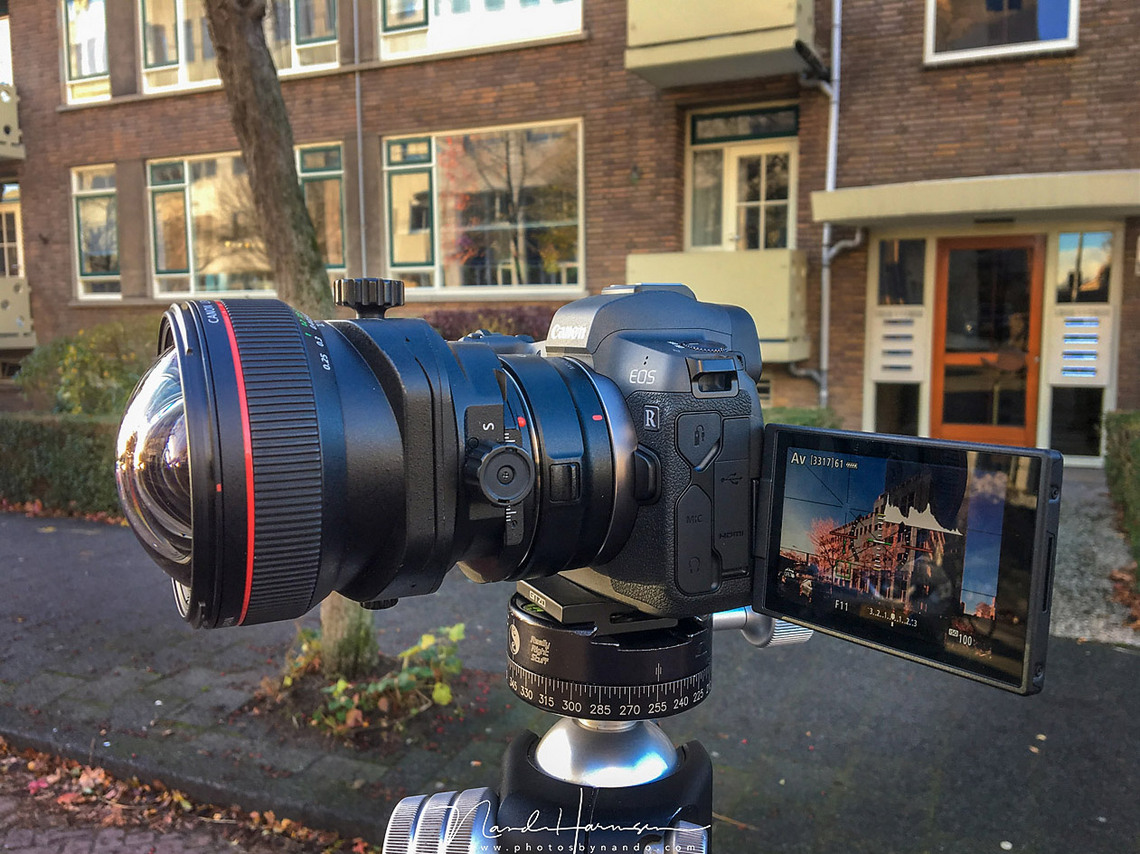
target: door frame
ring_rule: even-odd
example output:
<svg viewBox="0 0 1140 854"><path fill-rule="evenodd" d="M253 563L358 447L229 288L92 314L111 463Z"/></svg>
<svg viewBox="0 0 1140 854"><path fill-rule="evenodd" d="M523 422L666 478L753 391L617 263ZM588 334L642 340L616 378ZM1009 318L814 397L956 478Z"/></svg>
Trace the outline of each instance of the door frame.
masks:
<svg viewBox="0 0 1140 854"><path fill-rule="evenodd" d="M738 196L740 162L741 158L787 153L789 159L788 168L789 176L787 205L787 237L784 248L791 248L794 244L795 219L796 213L794 196L796 191L795 176L798 169L797 146L792 138L786 137L773 140L753 141L725 146L722 163L722 244L720 248L724 251L764 251L763 246L752 249L740 248L743 237L739 232L737 212L741 202ZM762 199L759 203L763 209L765 203Z"/></svg>
<svg viewBox="0 0 1140 854"><path fill-rule="evenodd" d="M931 359L930 429L931 437L1033 447L1037 444L1038 399L1041 362L1045 253L1046 239L1044 234L943 238L937 240ZM957 249L1012 249L1030 250L1028 339L1024 426L1002 426L975 424L947 424L943 422L944 371L947 365L972 365L977 354L949 354L945 352L949 262L950 252Z"/></svg>
<svg viewBox="0 0 1140 854"><path fill-rule="evenodd" d="M686 146L682 188L684 200L683 244L685 252L769 251L782 251L796 248L798 212L798 136L778 136L762 139L751 139ZM729 239L736 232L736 170L733 158L740 156L782 153L789 153L789 185L787 246L777 250L739 250L735 240ZM695 153L719 149L721 156L721 244L692 245L692 184L693 178L692 171Z"/></svg>

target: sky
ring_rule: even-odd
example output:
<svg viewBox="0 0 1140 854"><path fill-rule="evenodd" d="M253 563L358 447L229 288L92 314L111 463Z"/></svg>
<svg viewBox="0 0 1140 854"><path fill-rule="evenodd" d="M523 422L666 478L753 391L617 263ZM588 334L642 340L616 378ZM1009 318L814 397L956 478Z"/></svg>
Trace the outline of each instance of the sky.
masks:
<svg viewBox="0 0 1140 854"><path fill-rule="evenodd" d="M996 596L1001 546L1001 534L1004 511L1007 479L1004 473L984 472L974 468L969 485L969 501L967 515L967 529L962 588L962 598L966 613L973 613L978 602L989 602Z"/></svg>
<svg viewBox="0 0 1140 854"><path fill-rule="evenodd" d="M808 552L814 551L808 535L813 519L828 518L836 525L843 524L871 510L875 500L883 490L887 460L792 448L789 452L785 481L785 496L781 546ZM813 454L841 461L844 467L836 468L792 463L793 453L809 456ZM856 469L846 469L846 463L855 463Z"/></svg>

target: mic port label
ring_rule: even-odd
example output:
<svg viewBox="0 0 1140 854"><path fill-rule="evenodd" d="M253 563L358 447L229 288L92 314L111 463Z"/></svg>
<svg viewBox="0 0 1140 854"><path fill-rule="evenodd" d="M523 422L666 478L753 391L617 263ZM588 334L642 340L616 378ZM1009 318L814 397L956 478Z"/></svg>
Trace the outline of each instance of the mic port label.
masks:
<svg viewBox="0 0 1140 854"><path fill-rule="evenodd" d="M682 495L676 507L676 564L677 586L684 593L692 595L711 592L717 588L718 574L713 559L711 546L712 534L712 508L710 499L704 491L696 486L690 486Z"/></svg>

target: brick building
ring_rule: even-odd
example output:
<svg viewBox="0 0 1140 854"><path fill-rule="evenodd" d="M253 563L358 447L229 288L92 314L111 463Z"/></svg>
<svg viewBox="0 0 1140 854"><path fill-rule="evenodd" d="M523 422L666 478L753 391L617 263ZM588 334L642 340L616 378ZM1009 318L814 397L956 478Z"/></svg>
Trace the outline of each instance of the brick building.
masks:
<svg viewBox="0 0 1140 854"><path fill-rule="evenodd" d="M1140 112L1131 93L1140 62L1120 41L1140 32L1140 7L1128 0L847 0L842 9L842 51L833 56L831 3L662 0L272 0L266 26L294 129L299 173L332 275L382 275L406 280L411 311L448 304L562 303L620 280L686 281L703 297L743 304L756 318L765 357L766 392L774 404L813 405L821 394L850 427L1056 446L1091 462L1098 458L1100 412L1140 405L1140 368L1121 358L1140 333L1135 247L1140 236L1140 142L1130 131ZM0 281L27 283L39 341L123 315L153 313L184 296L273 292L199 0L47 0L5 5L22 148L0 149L0 179L23 238L15 240L17 263ZM840 248L823 264L824 236ZM839 87L818 83L838 70Z"/></svg>

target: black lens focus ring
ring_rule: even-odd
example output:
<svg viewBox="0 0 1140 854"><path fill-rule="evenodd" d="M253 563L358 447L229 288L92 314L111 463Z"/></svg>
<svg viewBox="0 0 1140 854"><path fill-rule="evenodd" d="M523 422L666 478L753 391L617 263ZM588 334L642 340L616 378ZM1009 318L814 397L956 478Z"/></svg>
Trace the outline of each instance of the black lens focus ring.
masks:
<svg viewBox="0 0 1140 854"><path fill-rule="evenodd" d="M223 303L231 322L241 366L248 417L253 477L253 506L247 509L253 516L253 565L243 625L297 617L309 610L319 574L322 526L322 462L316 401L306 348L296 315L287 305L274 299L227 300Z"/></svg>

